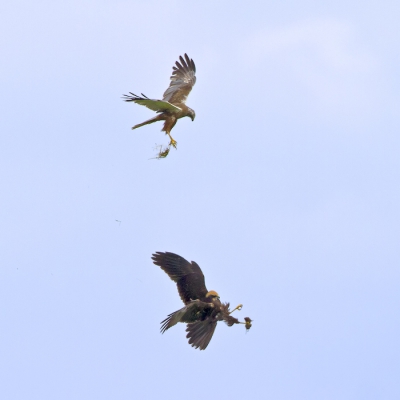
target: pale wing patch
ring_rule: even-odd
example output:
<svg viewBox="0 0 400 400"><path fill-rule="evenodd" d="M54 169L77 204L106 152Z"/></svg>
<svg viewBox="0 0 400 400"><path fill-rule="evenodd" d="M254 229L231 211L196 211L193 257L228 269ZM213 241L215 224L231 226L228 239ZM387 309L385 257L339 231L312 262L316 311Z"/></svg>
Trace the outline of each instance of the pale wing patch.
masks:
<svg viewBox="0 0 400 400"><path fill-rule="evenodd" d="M145 106L150 109L157 112L170 111L177 112L182 110L178 107L172 104L167 101L150 99L143 95L145 97L140 97L130 92L130 95L124 95L123 99L128 102L134 102L137 104Z"/></svg>
<svg viewBox="0 0 400 400"><path fill-rule="evenodd" d="M185 103L189 93L194 85L196 81L196 68L193 60L189 58L186 53L184 58L180 55L180 62L175 62L176 66L173 67L173 72L170 78L170 85L164 93L163 100L168 101L175 103Z"/></svg>

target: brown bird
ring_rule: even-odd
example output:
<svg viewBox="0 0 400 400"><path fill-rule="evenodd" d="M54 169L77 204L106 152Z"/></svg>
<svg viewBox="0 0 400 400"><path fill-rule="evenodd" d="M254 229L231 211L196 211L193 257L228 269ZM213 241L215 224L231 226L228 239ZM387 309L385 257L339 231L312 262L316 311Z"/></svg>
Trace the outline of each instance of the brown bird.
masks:
<svg viewBox="0 0 400 400"><path fill-rule="evenodd" d="M196 81L196 70L194 62L185 54L185 60L181 55L179 58L180 62L177 61L173 67L173 72L170 78L171 82L168 88L164 93L162 100L158 100L150 99L142 93L142 97L136 95L129 91L130 95L124 95L123 99L128 102L132 101L138 104L145 106L150 109L157 112L159 115L144 122L133 126L132 130L158 121L165 121L162 129L170 138L170 144L176 148L177 143L172 137L170 133L172 129L175 125L178 119L185 117L190 117L193 121L195 117L195 111L184 104Z"/></svg>
<svg viewBox="0 0 400 400"><path fill-rule="evenodd" d="M218 321L223 321L229 326L236 324L245 324L248 330L252 325L246 322L241 322L230 315L234 310L243 308L241 304L231 311L229 309L229 303L221 303L219 295L214 290L208 291L205 285L205 279L202 271L197 263L193 261L190 263L179 255L169 252L157 252L152 255L153 264L160 266L174 282L176 282L179 294L186 306L168 315L166 319L161 322L161 332L163 333L168 329L180 322L186 323L187 327L186 331L189 342L193 347L203 350L207 347L213 335Z"/></svg>

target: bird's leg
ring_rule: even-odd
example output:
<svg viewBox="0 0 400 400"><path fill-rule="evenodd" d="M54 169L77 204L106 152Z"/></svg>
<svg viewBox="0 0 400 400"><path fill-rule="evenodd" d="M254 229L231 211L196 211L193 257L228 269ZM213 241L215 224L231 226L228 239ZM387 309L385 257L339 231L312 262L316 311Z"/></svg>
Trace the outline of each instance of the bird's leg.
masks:
<svg viewBox="0 0 400 400"><path fill-rule="evenodd" d="M176 150L177 146L177 141L174 140L170 134L170 132L166 132L170 138L170 144L168 145L172 145Z"/></svg>
<svg viewBox="0 0 400 400"><path fill-rule="evenodd" d="M239 305L235 307L232 311L229 312L229 314L233 313L235 310L239 310L239 312L242 308L243 306L244 305L240 304Z"/></svg>

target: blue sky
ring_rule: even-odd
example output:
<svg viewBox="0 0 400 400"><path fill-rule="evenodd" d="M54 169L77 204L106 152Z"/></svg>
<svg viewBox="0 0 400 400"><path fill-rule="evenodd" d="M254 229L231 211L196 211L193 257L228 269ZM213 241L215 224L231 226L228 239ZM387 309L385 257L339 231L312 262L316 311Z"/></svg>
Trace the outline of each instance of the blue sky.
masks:
<svg viewBox="0 0 400 400"><path fill-rule="evenodd" d="M0 292L0 372L4 399L51 399L204 398L205 394L216 398L325 399L398 399L400 395L399 374L400 187L399 4L391 1L320 2L316 1L185 2L180 1L71 1L66 3L16 1L1 5L0 41L2 50L0 107L1 245ZM208 289L217 290L223 301L245 305L237 317L251 316L255 323L246 335L244 327L219 324L207 351L196 350L187 345L183 323L160 335L160 321L182 306L174 284L149 258L154 251L172 251L201 265ZM151 110L121 101L122 93L142 93L159 99L167 87L174 62L186 51L197 65L197 82L186 103L197 112L195 121L181 119L172 132L179 145L165 160L154 160L155 145L168 143L159 123L131 131L130 127L153 116Z"/></svg>

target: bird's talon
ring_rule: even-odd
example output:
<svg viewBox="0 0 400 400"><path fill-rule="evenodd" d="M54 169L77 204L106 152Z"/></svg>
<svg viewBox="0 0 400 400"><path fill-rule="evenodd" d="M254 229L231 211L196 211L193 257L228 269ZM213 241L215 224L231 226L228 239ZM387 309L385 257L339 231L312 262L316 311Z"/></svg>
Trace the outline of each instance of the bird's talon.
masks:
<svg viewBox="0 0 400 400"><path fill-rule="evenodd" d="M242 309L243 305L241 304L240 304L239 305L235 307L231 312L230 310L230 314L234 312L236 310L240 311Z"/></svg>

